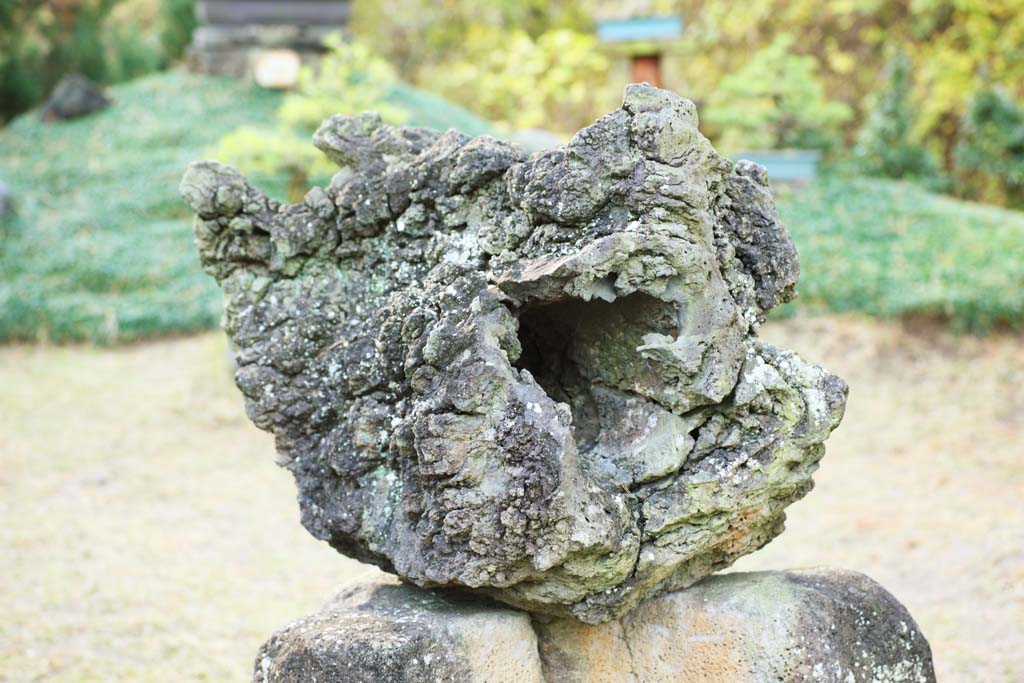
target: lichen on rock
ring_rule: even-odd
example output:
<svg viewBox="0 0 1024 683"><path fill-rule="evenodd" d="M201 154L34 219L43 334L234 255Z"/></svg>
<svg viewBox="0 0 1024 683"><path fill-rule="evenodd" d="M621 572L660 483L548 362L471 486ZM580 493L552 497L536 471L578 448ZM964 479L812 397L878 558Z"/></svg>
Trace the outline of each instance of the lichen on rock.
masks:
<svg viewBox="0 0 1024 683"><path fill-rule="evenodd" d="M776 214L763 168L721 158L698 130L694 104L666 91L640 85L627 87L623 106L577 134L565 147L526 156L519 146L490 138L386 126L374 114L329 119L313 140L341 169L326 188L310 190L302 204L287 207L269 198L229 167L210 162L192 164L181 184L182 195L193 209L201 262L225 292L224 326L236 350L237 380L253 422L274 434L281 462L295 474L305 528L347 555L373 563L423 587L464 586L526 610L596 623L619 616L646 596L689 585L767 543L782 530L783 509L808 491L825 439L841 418L847 389L841 379L755 338L767 309L792 298L799 271L796 252Z"/></svg>

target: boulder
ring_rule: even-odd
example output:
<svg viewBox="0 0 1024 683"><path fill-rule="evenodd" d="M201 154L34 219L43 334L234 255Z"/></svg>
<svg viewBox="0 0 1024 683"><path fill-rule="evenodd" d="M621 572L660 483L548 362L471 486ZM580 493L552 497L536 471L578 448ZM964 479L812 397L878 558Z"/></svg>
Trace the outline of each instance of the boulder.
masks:
<svg viewBox="0 0 1024 683"><path fill-rule="evenodd" d="M622 619L592 627L570 619L537 624L545 683L649 683L671 681L678 683L807 683L935 683L930 646L905 608L879 584L855 571L815 570L726 574L710 577L683 591L668 593L644 603Z"/></svg>
<svg viewBox="0 0 1024 683"><path fill-rule="evenodd" d="M100 85L81 74L73 73L64 76L57 84L43 108L41 115L43 119L48 121L73 119L87 115L106 108L111 102Z"/></svg>
<svg viewBox="0 0 1024 683"><path fill-rule="evenodd" d="M0 180L0 221L2 221L9 217L13 212L13 202L11 190L7 184Z"/></svg>
<svg viewBox="0 0 1024 683"><path fill-rule="evenodd" d="M295 622L273 636L258 652L253 683L455 683L543 683L541 664L529 616L519 611L386 582L357 585L344 591L318 613Z"/></svg>
<svg viewBox="0 0 1024 683"><path fill-rule="evenodd" d="M296 622L272 637L257 656L253 683L457 682L462 683L743 683L935 683L929 645L904 607L878 584L858 573L830 570L730 574L709 578L686 590L665 594L642 604L625 618L594 626L570 619L531 622L527 614L445 592L388 584L365 584L348 589L319 613Z"/></svg>
<svg viewBox="0 0 1024 683"><path fill-rule="evenodd" d="M797 254L775 210L764 169L720 157L699 131L695 105L673 93L639 85L627 87L622 107L577 133L567 145L527 156L520 146L485 137L387 126L374 114L332 117L317 131L313 142L341 168L327 188L313 188L302 203L287 207L269 198L232 168L208 161L190 166L180 188L196 215L195 228L201 263L225 291L225 328L237 353L236 379L254 423L274 434L280 461L295 474L305 528L343 553L378 566L422 587L460 587L533 612L596 623L619 617L645 597L686 587L762 546L783 530L784 508L808 492L827 437L842 417L847 387L841 379L755 337L767 310L793 297L799 272Z"/></svg>

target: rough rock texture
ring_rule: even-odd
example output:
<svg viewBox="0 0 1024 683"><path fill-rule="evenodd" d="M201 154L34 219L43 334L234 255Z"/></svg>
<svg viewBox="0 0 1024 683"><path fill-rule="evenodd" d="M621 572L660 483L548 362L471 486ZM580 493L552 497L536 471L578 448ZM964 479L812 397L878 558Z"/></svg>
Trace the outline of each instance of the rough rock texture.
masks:
<svg viewBox="0 0 1024 683"><path fill-rule="evenodd" d="M299 621L273 636L257 656L254 683L281 683L387 681L402 683L416 681L556 683L766 683L935 683L930 647L905 608L873 580L854 572L814 570L723 575L709 578L686 590L667 594L644 603L621 620L593 626L569 619L533 623L522 612L470 603L409 587L367 585L351 589L318 614Z"/></svg>
<svg viewBox="0 0 1024 683"><path fill-rule="evenodd" d="M320 612L300 620L275 634L261 649L255 662L254 683L442 683L543 683L537 640L527 613L436 594L411 587L386 583L357 585L340 594Z"/></svg>
<svg viewBox="0 0 1024 683"><path fill-rule="evenodd" d="M85 116L108 107L111 102L100 85L81 74L73 73L65 76L58 82L41 112L41 118L48 121L67 120Z"/></svg>
<svg viewBox="0 0 1024 683"><path fill-rule="evenodd" d="M767 309L792 297L799 270L795 250L776 214L763 168L719 157L700 133L693 104L667 91L630 85L621 108L578 133L566 147L526 156L519 146L489 138L385 126L375 115L331 118L313 140L342 169L327 188L311 190L302 204L282 207L230 168L213 163L194 164L182 180L181 193L198 215L195 226L202 266L219 280L226 297L225 327L237 350L237 380L255 424L274 433L281 463L295 474L306 529L344 553L379 566L421 586L463 586L528 610L596 623L621 615L645 596L689 585L765 544L783 529L783 508L809 491L825 438L841 419L846 393L844 381L786 351L759 342L754 334Z"/></svg>

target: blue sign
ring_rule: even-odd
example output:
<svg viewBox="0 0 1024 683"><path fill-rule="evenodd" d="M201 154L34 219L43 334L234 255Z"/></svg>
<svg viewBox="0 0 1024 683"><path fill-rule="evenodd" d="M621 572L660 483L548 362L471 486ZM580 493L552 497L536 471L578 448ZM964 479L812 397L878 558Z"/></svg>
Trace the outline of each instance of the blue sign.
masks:
<svg viewBox="0 0 1024 683"><path fill-rule="evenodd" d="M742 159L749 160L764 166L767 170L769 179L773 181L808 181L816 177L817 167L821 157L821 152L814 150L751 150L739 152L730 156L737 160Z"/></svg>
<svg viewBox="0 0 1024 683"><path fill-rule="evenodd" d="M602 42L616 42L675 39L682 35L683 23L680 16L663 16L661 17L649 17L600 21L597 26L597 35Z"/></svg>

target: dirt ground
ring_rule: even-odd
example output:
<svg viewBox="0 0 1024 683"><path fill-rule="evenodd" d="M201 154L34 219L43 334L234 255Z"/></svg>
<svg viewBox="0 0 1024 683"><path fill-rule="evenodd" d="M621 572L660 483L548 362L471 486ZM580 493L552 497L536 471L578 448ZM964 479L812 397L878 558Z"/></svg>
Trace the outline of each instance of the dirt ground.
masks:
<svg viewBox="0 0 1024 683"><path fill-rule="evenodd" d="M227 372L221 334L208 335L115 349L0 347L0 673L0 681L111 682L247 681L257 647L272 631L319 606L345 581L370 570L339 556L301 530L289 474L272 465L272 440L249 424ZM1024 339L1018 336L956 337L927 325L917 327L844 318L816 318L772 324L762 334L847 378L852 388L846 419L830 442L814 493L791 508L788 532L762 551L739 562L739 570L832 564L863 571L880 581L909 607L932 644L942 683L1018 683L1024 679Z"/></svg>

